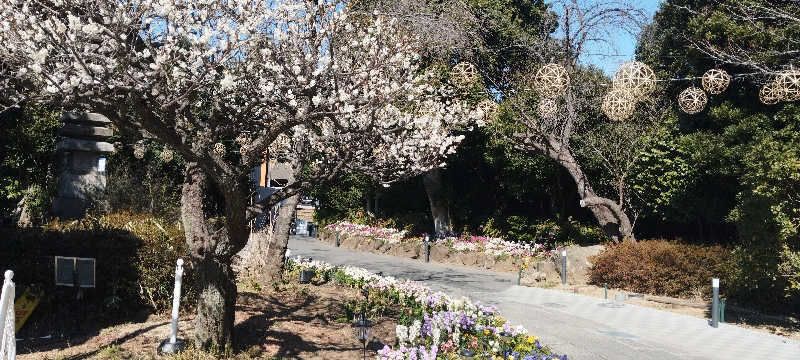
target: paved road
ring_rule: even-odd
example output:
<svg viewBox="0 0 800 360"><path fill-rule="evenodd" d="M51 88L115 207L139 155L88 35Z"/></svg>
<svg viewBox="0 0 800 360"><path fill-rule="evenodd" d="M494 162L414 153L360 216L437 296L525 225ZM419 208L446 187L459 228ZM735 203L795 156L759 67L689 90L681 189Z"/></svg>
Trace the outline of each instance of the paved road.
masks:
<svg viewBox="0 0 800 360"><path fill-rule="evenodd" d="M618 308L609 306L601 299L545 289L515 286L516 277L508 274L422 262L403 258L361 252L329 246L312 238L292 236L289 243L292 256L299 255L336 264L352 265L399 278L406 278L422 282L434 289L498 306L502 314L514 324L521 324L557 352L568 355L572 360L597 359L631 360L716 359L800 360L800 342L724 324L717 329L711 328L706 320L628 304Z"/></svg>

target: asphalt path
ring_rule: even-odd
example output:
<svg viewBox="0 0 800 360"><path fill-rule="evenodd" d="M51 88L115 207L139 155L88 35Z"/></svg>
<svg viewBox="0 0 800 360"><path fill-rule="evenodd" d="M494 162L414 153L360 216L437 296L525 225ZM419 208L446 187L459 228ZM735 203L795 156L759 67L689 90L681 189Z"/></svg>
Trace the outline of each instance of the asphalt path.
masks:
<svg viewBox="0 0 800 360"><path fill-rule="evenodd" d="M358 266L385 275L422 282L434 290L440 290L454 296L466 296L475 301L498 306L502 315L514 324L521 324L559 354L567 354L571 360L597 359L643 360L743 359L800 360L800 343L789 339L725 324L713 329L707 320L629 304L619 306L601 299L553 290L516 286L516 277L510 274L424 262L411 259L369 253L331 246L309 237L292 236L289 242L290 256L298 255L324 261L332 264Z"/></svg>

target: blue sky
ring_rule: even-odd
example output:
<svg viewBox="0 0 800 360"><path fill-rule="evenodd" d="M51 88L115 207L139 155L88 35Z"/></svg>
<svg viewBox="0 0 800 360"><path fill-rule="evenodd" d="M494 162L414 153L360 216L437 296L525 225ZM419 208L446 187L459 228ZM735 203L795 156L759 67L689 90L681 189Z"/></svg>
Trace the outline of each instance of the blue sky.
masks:
<svg viewBox="0 0 800 360"><path fill-rule="evenodd" d="M636 43L636 38L622 31L620 31L614 40L619 56L603 56L597 55L587 56L585 61L595 65L602 69L607 75L612 76L616 71L619 65L627 61L633 60ZM654 14L659 8L660 0L638 0L638 5L648 13L648 22L651 21ZM587 53L592 53L605 52L605 49L595 49L589 48Z"/></svg>

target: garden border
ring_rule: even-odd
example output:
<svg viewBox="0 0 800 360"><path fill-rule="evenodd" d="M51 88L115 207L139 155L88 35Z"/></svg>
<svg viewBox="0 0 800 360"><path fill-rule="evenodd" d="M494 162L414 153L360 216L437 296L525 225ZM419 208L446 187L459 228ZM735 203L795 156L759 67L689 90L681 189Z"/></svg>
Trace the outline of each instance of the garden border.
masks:
<svg viewBox="0 0 800 360"><path fill-rule="evenodd" d="M525 259L512 257L500 258L488 254L476 252L463 252L453 251L445 245L431 242L430 247L430 261L442 264L463 266L500 272L517 274L524 264ZM424 260L425 252L423 243L416 243L405 241L393 243L383 240L347 234L339 234L339 246L351 249L385 255ZM336 246L336 235L335 231L322 228L319 231L319 240L329 245Z"/></svg>

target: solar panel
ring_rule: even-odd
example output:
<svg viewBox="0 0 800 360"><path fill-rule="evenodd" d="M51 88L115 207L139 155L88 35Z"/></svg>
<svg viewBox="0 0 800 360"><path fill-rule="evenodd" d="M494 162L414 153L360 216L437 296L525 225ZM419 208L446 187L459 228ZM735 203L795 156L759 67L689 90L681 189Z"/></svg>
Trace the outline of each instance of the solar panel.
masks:
<svg viewBox="0 0 800 360"><path fill-rule="evenodd" d="M57 286L62 286L73 287L76 285L82 288L93 288L96 286L95 281L95 268L96 262L94 258L89 258L67 257L55 256L55 282Z"/></svg>

